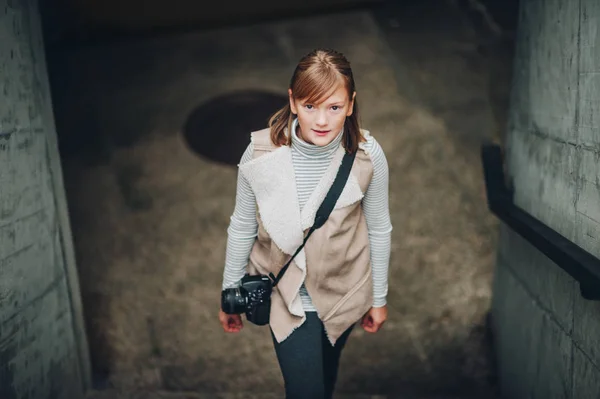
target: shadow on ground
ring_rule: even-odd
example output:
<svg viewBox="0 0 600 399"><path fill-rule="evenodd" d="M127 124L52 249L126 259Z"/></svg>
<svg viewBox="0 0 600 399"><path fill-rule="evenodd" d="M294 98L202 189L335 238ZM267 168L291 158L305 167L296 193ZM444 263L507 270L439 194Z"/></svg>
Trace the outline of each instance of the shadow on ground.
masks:
<svg viewBox="0 0 600 399"><path fill-rule="evenodd" d="M232 165L237 165L244 151L248 145L248 133L265 128L272 114L286 104L288 100L286 96L255 90L246 90L226 94L201 105L192 112L185 124L182 133L191 150L211 161Z"/></svg>

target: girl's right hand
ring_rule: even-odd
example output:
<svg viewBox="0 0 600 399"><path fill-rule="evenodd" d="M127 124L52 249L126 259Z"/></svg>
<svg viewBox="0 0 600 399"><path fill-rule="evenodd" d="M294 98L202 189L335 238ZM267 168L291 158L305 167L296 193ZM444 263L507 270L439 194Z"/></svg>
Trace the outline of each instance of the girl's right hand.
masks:
<svg viewBox="0 0 600 399"><path fill-rule="evenodd" d="M219 320L225 332L234 333L240 332L243 327L242 319L240 314L229 314L225 313L221 308L219 311Z"/></svg>

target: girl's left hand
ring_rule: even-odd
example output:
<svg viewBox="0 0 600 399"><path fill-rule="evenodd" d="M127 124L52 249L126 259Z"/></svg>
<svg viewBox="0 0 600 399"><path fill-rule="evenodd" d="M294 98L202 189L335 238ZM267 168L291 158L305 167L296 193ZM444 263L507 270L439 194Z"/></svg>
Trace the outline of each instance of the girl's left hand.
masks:
<svg viewBox="0 0 600 399"><path fill-rule="evenodd" d="M361 321L361 326L366 332L375 333L382 327L387 318L387 305L382 307L372 307L363 317Z"/></svg>

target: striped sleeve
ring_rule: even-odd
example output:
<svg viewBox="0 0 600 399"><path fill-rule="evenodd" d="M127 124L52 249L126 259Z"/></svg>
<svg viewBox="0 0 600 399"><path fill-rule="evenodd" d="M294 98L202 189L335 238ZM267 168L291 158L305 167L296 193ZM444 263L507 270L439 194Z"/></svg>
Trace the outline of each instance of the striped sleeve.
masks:
<svg viewBox="0 0 600 399"><path fill-rule="evenodd" d="M225 263L222 286L223 289L232 287L237 285L246 272L248 261L258 230L258 224L256 218L256 201L252 190L247 180L238 171L237 184L236 201L234 210L227 230L228 236L227 241ZM240 164L246 163L252 159L253 149L251 142L241 157Z"/></svg>
<svg viewBox="0 0 600 399"><path fill-rule="evenodd" d="M373 177L363 199L363 208L367 225L370 245L374 300L373 307L385 307L388 290L388 274L391 246L391 234L392 228L389 210L389 173L387 160L382 148L373 137L369 136L364 148L370 155L373 165Z"/></svg>

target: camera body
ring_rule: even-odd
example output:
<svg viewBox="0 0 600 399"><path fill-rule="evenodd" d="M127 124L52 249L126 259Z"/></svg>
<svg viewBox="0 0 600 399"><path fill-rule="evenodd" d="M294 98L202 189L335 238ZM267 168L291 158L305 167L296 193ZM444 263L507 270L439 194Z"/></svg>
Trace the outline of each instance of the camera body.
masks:
<svg viewBox="0 0 600 399"><path fill-rule="evenodd" d="M265 325L269 323L270 310L271 306L271 295L273 287L272 281L268 276L262 275L251 275L247 274L241 279L239 287L229 288L222 291L221 300L221 307L224 312L228 314L238 314L245 313L248 321L257 325Z"/></svg>

